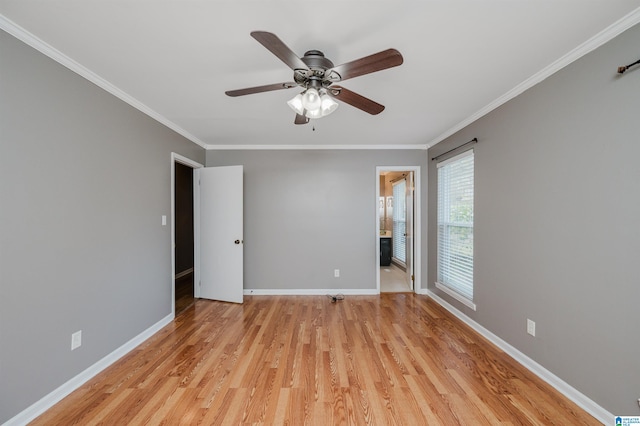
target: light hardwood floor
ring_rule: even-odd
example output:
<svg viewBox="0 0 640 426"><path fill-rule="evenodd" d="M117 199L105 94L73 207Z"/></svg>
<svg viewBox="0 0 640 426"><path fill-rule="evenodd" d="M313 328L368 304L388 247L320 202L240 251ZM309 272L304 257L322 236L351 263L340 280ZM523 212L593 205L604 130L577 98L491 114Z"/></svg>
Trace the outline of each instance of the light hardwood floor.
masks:
<svg viewBox="0 0 640 426"><path fill-rule="evenodd" d="M246 296L244 305L198 300L179 315L174 322L34 421L34 425L229 424L392 425L597 425L597 421L425 296L403 293L390 293L377 296L350 296L334 303L326 296Z"/></svg>

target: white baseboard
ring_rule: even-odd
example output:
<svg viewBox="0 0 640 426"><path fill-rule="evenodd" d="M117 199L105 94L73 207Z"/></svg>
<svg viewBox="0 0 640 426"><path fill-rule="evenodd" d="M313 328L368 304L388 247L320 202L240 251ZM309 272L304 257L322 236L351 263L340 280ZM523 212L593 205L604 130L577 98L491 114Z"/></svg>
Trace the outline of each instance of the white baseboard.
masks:
<svg viewBox="0 0 640 426"><path fill-rule="evenodd" d="M428 290L427 295L455 316L502 350L530 371L560 392L562 394L604 424L610 424L615 416L609 412L538 363L499 337L494 334L434 293Z"/></svg>
<svg viewBox="0 0 640 426"><path fill-rule="evenodd" d="M338 294L347 295L377 295L380 293L375 289L244 289L244 295L329 295L334 295Z"/></svg>
<svg viewBox="0 0 640 426"><path fill-rule="evenodd" d="M536 362L473 320L431 291L422 289L419 293L427 295L451 313L490 341L530 371L549 384L565 396L604 424L609 424L614 416L606 410ZM50 408L62 399L145 341L173 320L174 315L170 314L56 389L6 422L1 426L20 426L25 425ZM329 294L358 295L375 295L380 294L374 289L244 289L244 295L325 295Z"/></svg>
<svg viewBox="0 0 640 426"><path fill-rule="evenodd" d="M3 424L2 426L21 426L25 425L43 413L65 397L101 372L135 348L160 330L174 319L173 313L165 317L109 354L68 381Z"/></svg>

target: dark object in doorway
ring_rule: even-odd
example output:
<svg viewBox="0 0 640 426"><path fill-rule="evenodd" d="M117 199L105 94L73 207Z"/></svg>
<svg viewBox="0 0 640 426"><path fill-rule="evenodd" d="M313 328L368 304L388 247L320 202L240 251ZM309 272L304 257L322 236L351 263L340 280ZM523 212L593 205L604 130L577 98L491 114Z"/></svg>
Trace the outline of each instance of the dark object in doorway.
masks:
<svg viewBox="0 0 640 426"><path fill-rule="evenodd" d="M392 252L392 239L388 237L380 237L380 266L388 266L391 264Z"/></svg>

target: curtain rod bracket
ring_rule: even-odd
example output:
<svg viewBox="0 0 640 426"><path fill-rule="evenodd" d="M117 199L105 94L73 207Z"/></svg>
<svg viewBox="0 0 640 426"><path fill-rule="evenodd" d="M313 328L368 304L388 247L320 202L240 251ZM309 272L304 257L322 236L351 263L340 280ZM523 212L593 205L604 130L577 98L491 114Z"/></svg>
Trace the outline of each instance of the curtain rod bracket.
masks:
<svg viewBox="0 0 640 426"><path fill-rule="evenodd" d="M473 143L477 143L478 141L478 139L474 137L473 139L459 146L449 150L432 158L431 161L436 160L441 157L447 154L465 146Z"/></svg>

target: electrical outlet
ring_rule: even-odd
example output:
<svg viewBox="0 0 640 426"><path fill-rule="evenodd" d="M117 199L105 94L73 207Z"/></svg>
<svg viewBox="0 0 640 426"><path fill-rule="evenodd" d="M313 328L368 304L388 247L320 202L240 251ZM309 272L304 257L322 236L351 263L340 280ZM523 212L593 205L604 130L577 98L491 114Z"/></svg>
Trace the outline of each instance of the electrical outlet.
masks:
<svg viewBox="0 0 640 426"><path fill-rule="evenodd" d="M71 335L71 350L75 350L77 348L81 346L82 335L82 331L81 330L76 332Z"/></svg>
<svg viewBox="0 0 640 426"><path fill-rule="evenodd" d="M340 270L338 269L334 269L334 277L336 278L340 277Z"/></svg>
<svg viewBox="0 0 640 426"><path fill-rule="evenodd" d="M535 331L536 326L535 322L529 319L527 319L527 333L535 337L536 333L536 329Z"/></svg>

